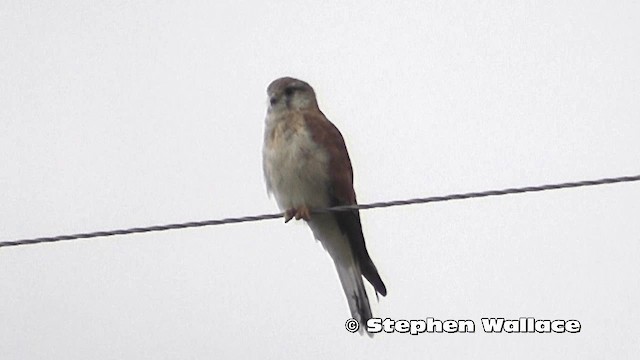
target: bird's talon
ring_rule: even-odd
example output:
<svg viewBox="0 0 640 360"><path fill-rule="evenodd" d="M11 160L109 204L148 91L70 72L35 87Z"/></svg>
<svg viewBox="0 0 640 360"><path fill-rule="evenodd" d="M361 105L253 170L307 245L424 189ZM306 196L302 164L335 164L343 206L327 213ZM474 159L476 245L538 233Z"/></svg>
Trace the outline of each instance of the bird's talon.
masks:
<svg viewBox="0 0 640 360"><path fill-rule="evenodd" d="M287 209L284 214L285 223L288 223L291 219L295 218L297 220L303 219L307 221L311 220L310 219L310 211L306 206L302 206L298 208L295 208Z"/></svg>
<svg viewBox="0 0 640 360"><path fill-rule="evenodd" d="M295 216L296 220L305 219L303 220L309 221L310 219L310 211L308 207L304 206L303 206L299 208L298 209Z"/></svg>
<svg viewBox="0 0 640 360"><path fill-rule="evenodd" d="M290 208L292 209L287 209L284 214L285 223L287 223L294 217L297 212L295 208Z"/></svg>

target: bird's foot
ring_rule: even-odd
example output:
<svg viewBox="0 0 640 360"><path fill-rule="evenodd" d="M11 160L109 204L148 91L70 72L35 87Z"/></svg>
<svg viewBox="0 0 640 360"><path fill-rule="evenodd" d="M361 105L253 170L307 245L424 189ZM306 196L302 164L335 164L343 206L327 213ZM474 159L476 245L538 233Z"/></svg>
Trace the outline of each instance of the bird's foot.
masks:
<svg viewBox="0 0 640 360"><path fill-rule="evenodd" d="M297 220L303 219L309 221L310 219L311 214L309 208L303 205L297 208L291 208L286 210L284 214L285 222L286 223L288 223L291 219L295 218Z"/></svg>

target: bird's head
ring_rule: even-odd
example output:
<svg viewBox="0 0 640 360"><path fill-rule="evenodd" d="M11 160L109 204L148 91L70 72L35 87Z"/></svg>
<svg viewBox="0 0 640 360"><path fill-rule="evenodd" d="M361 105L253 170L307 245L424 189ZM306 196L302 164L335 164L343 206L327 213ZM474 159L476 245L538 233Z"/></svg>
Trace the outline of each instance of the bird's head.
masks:
<svg viewBox="0 0 640 360"><path fill-rule="evenodd" d="M269 111L296 110L302 110L317 109L318 107L314 90L309 84L301 80L289 77L284 77L275 80L268 86L267 90L269 105Z"/></svg>

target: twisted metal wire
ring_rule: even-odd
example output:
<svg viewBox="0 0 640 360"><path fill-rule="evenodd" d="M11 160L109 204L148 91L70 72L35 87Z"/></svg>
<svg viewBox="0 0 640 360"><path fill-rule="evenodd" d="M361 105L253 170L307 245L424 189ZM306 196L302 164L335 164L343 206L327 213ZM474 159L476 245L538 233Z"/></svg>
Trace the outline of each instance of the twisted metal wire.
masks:
<svg viewBox="0 0 640 360"><path fill-rule="evenodd" d="M419 204L495 196L560 189L582 187L616 183L640 181L640 175L629 176L553 184L477 192L464 193L422 198L418 198L353 205L338 206L319 209L312 209L311 213L323 213L341 211L364 210L368 209ZM5 247L54 242L129 234L153 232L198 227L267 220L271 219L282 218L285 213L274 213L261 215L191 222L122 229L46 237L0 242L0 247Z"/></svg>

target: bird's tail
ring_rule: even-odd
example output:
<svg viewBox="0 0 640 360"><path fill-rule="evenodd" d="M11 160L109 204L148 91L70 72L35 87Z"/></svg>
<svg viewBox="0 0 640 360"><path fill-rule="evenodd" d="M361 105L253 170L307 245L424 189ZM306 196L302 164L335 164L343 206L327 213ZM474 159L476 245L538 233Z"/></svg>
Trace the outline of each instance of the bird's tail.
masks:
<svg viewBox="0 0 640 360"><path fill-rule="evenodd" d="M356 262L350 262L347 264L342 264L338 262L335 262L336 267L340 281L347 299L352 317L360 323L359 333L362 333L367 330L366 323L372 316L369 300L364 285L360 268ZM371 334L367 332L368 336L372 336Z"/></svg>

